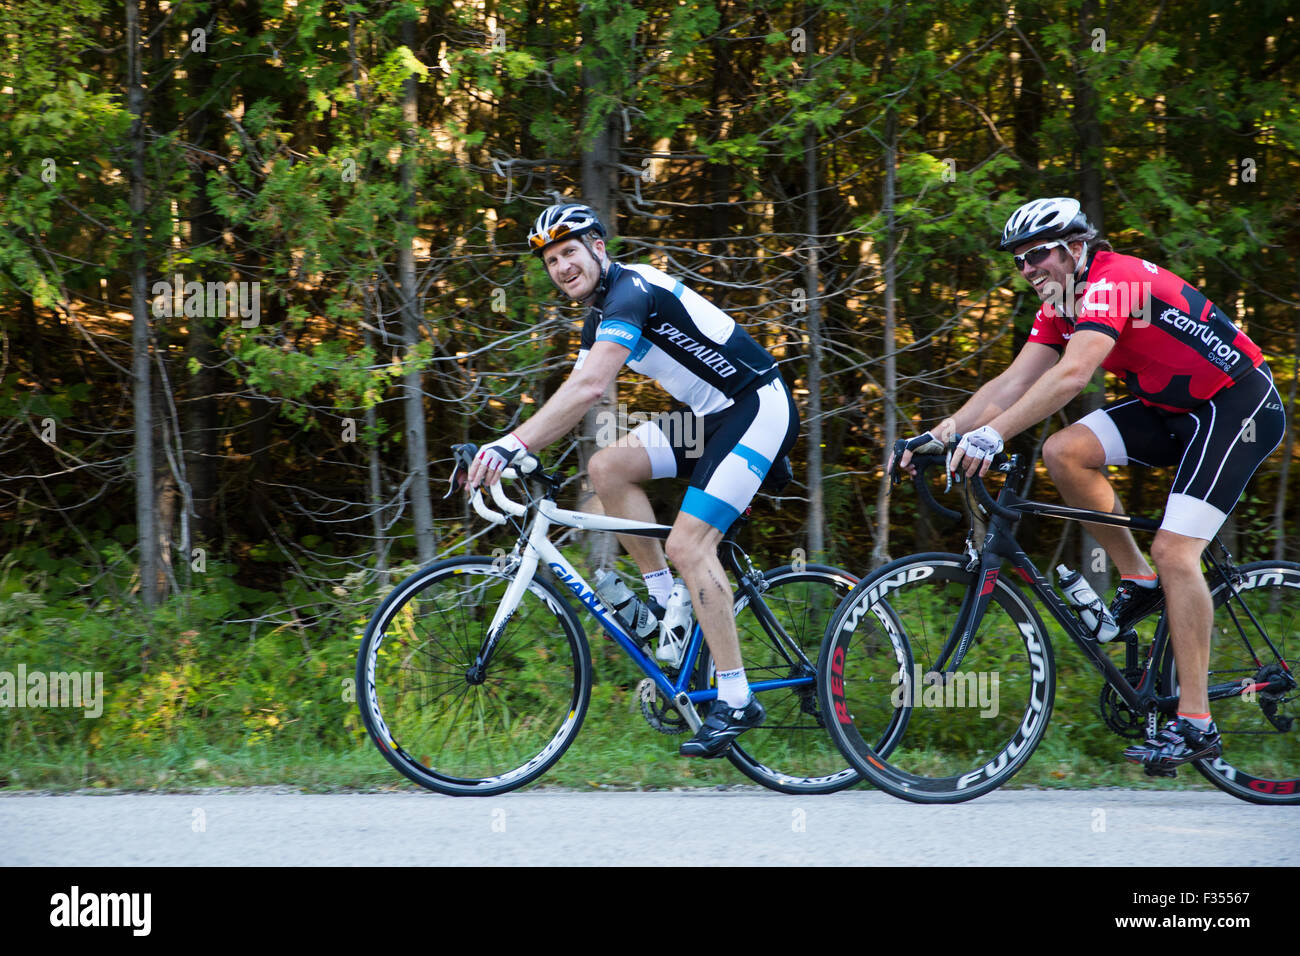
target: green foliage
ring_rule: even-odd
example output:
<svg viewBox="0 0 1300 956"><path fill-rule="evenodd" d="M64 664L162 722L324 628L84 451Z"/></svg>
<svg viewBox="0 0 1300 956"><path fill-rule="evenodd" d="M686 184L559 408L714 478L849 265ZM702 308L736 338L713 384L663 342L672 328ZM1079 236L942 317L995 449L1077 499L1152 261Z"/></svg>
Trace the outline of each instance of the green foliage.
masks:
<svg viewBox="0 0 1300 956"><path fill-rule="evenodd" d="M522 249L521 231L554 193L578 196L593 173L610 175L617 255L664 266L733 315L777 356L804 412L810 407L809 298L820 303L824 475L809 475L797 445L793 497L756 506L745 544L771 567L807 544L807 488L823 481L829 545L844 564L866 569L886 417L898 408L903 431L941 419L1008 363L1029 328L1032 295L990 243L1013 206L1032 196L1074 194L1095 170L1111 242L1175 270L1239 320L1264 350L1286 400L1295 378L1300 110L1285 4L1166 5L1106 19L1106 49L1095 50L1077 0L1009 7L993 0L957 0L943 7L876 0L812 0L799 4L636 3L340 4L331 0L143 9L143 44L145 222L132 221L123 10L98 0L0 8L0 170L0 417L6 444L0 458L0 617L4 654L35 664L103 669L120 716L92 721L51 713L1 716L4 738L42 767L69 752L103 767L116 736L169 772L227 750L299 754L356 743L311 675L323 659L332 681L345 654L337 648L373 602L358 582L412 557L404 377L421 381L433 474L445 475L449 445L511 429L558 389L571 367L582 310L557 301L542 267ZM220 556L202 573L173 558L178 597L151 618L140 614L134 482L131 273L138 252L148 276L260 282L262 313L255 328L205 315L150 323L160 535L179 554L185 483L208 500L216 519L187 542ZM1293 540L1300 467L1282 474L1279 451L1250 486L1237 514L1240 552L1251 557ZM482 527L457 498L434 503L439 551L514 544L505 531L466 544ZM621 754L626 771L576 765L600 783L664 781L662 740ZM891 552L906 553L924 532L911 495L893 496ZM617 727L636 677L598 651L611 683L598 705ZM887 394L884 268L893 253L897 394ZM1096 773L1112 742L1094 734L1082 703L1085 744L1059 761ZM1161 473L1124 476L1123 494L1157 511L1169 482ZM204 11L217 17L204 55L179 42L179 28ZM618 398L639 409L668 407L659 390L625 376ZM811 196L818 198L818 289L806 289ZM612 166L592 168L594 137L608 126L618 148ZM681 484L651 489L662 519L680 504ZM1031 551L1051 551L1055 529L1026 526ZM407 296L419 312L419 344L406 344ZM400 279L405 249L415 252L415 288ZM403 118L409 80L415 79L417 122ZM357 425L355 445L339 436L343 418ZM716 768L692 768L698 779L730 779ZM893 217L885 215L884 191L894 173Z"/></svg>

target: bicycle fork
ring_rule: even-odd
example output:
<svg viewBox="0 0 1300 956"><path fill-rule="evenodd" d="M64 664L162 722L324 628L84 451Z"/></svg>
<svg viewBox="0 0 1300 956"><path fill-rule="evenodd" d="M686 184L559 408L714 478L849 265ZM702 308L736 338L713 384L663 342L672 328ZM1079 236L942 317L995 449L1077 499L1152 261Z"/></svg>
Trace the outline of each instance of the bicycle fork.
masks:
<svg viewBox="0 0 1300 956"><path fill-rule="evenodd" d="M1002 563L1002 556L992 553L987 541L985 548L979 555L974 569L967 565L969 570L976 570L976 576L966 591L954 626L938 656L928 670L944 674L945 679L952 676L959 668L970 646L977 625L983 618L993 594Z"/></svg>
<svg viewBox="0 0 1300 956"><path fill-rule="evenodd" d="M528 535L513 576L488 628L487 633L473 662L466 672L466 678L470 684L480 684L484 682L488 665L506 627L518 607L524 593L533 580L541 555L535 543L539 538L544 540L549 529L549 521L543 516L538 514Z"/></svg>

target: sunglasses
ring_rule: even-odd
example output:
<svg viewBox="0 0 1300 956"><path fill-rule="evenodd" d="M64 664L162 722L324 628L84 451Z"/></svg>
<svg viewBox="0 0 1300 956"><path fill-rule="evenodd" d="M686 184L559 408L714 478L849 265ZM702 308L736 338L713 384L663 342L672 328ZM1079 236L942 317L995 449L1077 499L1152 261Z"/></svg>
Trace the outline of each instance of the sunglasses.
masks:
<svg viewBox="0 0 1300 956"><path fill-rule="evenodd" d="M1053 248L1060 245L1068 250L1067 244L1062 240L1055 240L1031 248L1021 255L1015 255L1014 259L1016 270L1021 272L1026 262L1032 267L1036 267L1044 262L1050 255Z"/></svg>
<svg viewBox="0 0 1300 956"><path fill-rule="evenodd" d="M535 235L530 238L530 243L533 249L540 249L561 237L571 231L572 227L569 223L561 223L548 230L545 235Z"/></svg>

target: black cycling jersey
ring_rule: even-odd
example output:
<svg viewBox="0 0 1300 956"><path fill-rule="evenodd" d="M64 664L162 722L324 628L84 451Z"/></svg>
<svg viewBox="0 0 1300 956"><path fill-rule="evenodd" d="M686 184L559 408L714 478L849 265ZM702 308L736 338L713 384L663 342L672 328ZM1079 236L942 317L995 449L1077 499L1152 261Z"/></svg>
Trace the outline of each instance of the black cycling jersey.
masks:
<svg viewBox="0 0 1300 956"><path fill-rule="evenodd" d="M596 341L610 341L630 349L627 367L656 380L669 394L703 416L729 407L737 395L756 386L775 366L774 358L728 315L676 279L649 265L611 263L605 279L605 288L586 317L581 337L578 366Z"/></svg>

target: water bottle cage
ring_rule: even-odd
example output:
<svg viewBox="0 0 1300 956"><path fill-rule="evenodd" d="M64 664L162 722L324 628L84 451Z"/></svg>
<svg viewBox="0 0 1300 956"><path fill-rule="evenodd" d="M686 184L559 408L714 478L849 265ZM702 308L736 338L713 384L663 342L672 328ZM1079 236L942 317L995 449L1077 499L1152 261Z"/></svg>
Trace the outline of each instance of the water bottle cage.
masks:
<svg viewBox="0 0 1300 956"><path fill-rule="evenodd" d="M1076 616L1090 637L1097 641L1102 629L1104 620L1098 608L1090 605L1075 605L1074 609ZM1091 625L1084 616L1084 611L1091 611L1095 622Z"/></svg>

